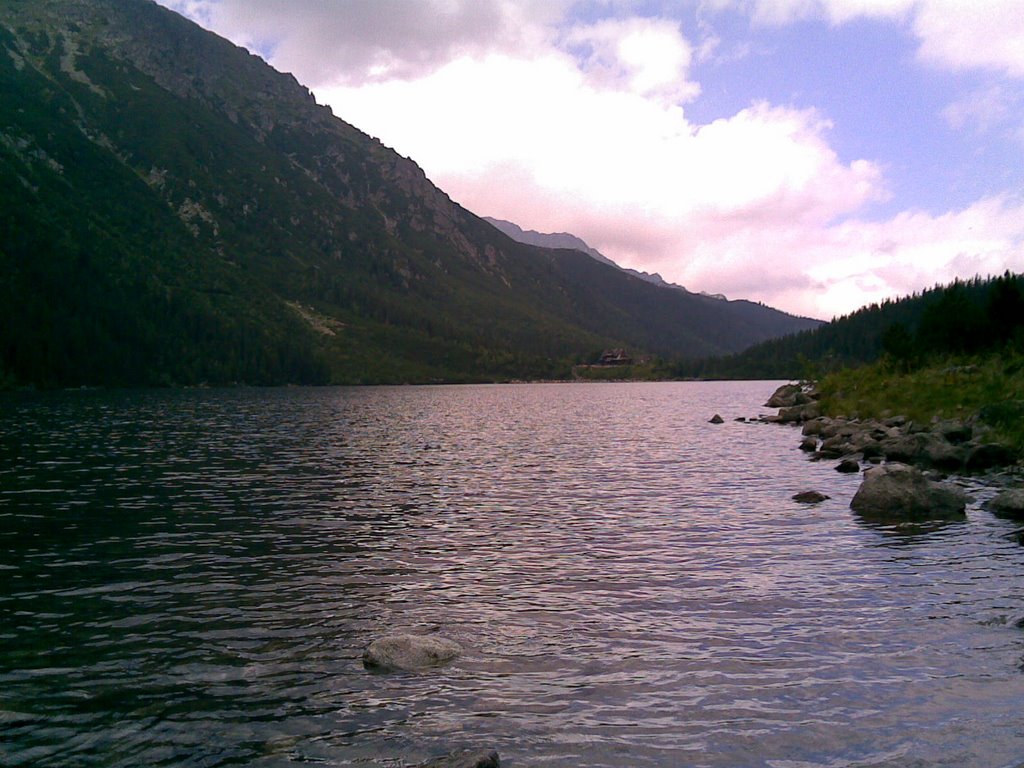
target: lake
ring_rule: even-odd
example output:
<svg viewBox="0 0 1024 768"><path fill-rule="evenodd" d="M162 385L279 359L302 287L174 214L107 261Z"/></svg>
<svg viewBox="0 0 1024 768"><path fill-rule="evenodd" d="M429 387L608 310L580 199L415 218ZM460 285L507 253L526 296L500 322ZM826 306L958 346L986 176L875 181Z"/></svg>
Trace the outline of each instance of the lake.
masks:
<svg viewBox="0 0 1024 768"><path fill-rule="evenodd" d="M967 522L913 531L865 524L847 506L860 481L801 454L795 428L732 420L760 414L776 382L577 384L5 394L0 402L0 763L9 766L408 766L462 747L497 748L504 766L531 766L1013 767L1024 765L1024 628L1024 553L1016 527L971 504ZM441 632L466 650L452 665L422 673L372 673L362 667L361 652L376 637L395 631ZM799 505L790 496L812 488L833 497L818 506Z"/></svg>

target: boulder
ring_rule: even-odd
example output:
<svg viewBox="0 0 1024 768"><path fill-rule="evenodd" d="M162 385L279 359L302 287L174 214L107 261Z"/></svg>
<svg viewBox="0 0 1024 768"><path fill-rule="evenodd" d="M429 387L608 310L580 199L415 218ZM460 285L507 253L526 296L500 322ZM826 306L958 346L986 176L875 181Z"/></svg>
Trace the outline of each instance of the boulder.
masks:
<svg viewBox="0 0 1024 768"><path fill-rule="evenodd" d="M844 430L833 436L823 440L820 450L823 456L830 458L839 458L850 454L861 453L869 446L876 445L876 441L865 430Z"/></svg>
<svg viewBox="0 0 1024 768"><path fill-rule="evenodd" d="M923 443L923 439L916 435L907 434L884 439L880 444L880 449L888 461L903 463L917 463L921 458Z"/></svg>
<svg viewBox="0 0 1024 768"><path fill-rule="evenodd" d="M960 519L964 517L968 496L961 488L947 484L930 481L918 469L899 463L891 463L865 470L863 482L853 498L850 505L853 510L865 518L893 521L916 521L938 519Z"/></svg>
<svg viewBox="0 0 1024 768"><path fill-rule="evenodd" d="M835 436L841 433L843 429L847 427L849 423L842 419L831 419L823 417L821 426L819 432L819 436L823 438L827 438Z"/></svg>
<svg viewBox="0 0 1024 768"><path fill-rule="evenodd" d="M718 414L715 414L709 421L709 423L714 424L720 424L724 423L724 419Z"/></svg>
<svg viewBox="0 0 1024 768"><path fill-rule="evenodd" d="M798 404L797 401L798 396L802 394L802 387L798 384L786 384L781 386L776 390L765 404L766 407L775 408L791 407ZM810 400L805 398L804 403Z"/></svg>
<svg viewBox="0 0 1024 768"><path fill-rule="evenodd" d="M860 463L856 458L850 457L844 457L836 467L836 471L843 473L856 473L861 471Z"/></svg>
<svg viewBox="0 0 1024 768"><path fill-rule="evenodd" d="M1012 450L1005 446L997 443L986 443L979 445L969 447L964 463L964 468L969 472L982 472L997 467L1005 466L1015 463L1016 457Z"/></svg>
<svg viewBox="0 0 1024 768"><path fill-rule="evenodd" d="M919 457L923 462L938 469L953 471L958 470L964 463L966 453L964 449L959 446L951 444L941 433L926 434L921 445L921 449Z"/></svg>
<svg viewBox="0 0 1024 768"><path fill-rule="evenodd" d="M881 443L877 440L872 439L861 447L860 451L865 460L872 461L881 460L884 456L884 452Z"/></svg>
<svg viewBox="0 0 1024 768"><path fill-rule="evenodd" d="M416 671L445 664L457 658L462 652L461 646L453 640L437 635L396 634L383 637L373 641L364 652L362 659L364 666L371 669Z"/></svg>
<svg viewBox="0 0 1024 768"><path fill-rule="evenodd" d="M804 491L794 495L792 499L798 503L811 504L818 503L831 498L831 497L816 491Z"/></svg>
<svg viewBox="0 0 1024 768"><path fill-rule="evenodd" d="M802 405L795 405L791 407L784 407L780 409L777 420L782 423L800 423L815 419L821 416L821 410L819 402L812 402Z"/></svg>
<svg viewBox="0 0 1024 768"><path fill-rule="evenodd" d="M419 768L500 768L500 759L496 750L485 751L463 750L419 764Z"/></svg>
<svg viewBox="0 0 1024 768"><path fill-rule="evenodd" d="M1008 489L1002 491L993 498L987 505L992 512L998 516L1021 520L1024 520L1024 489Z"/></svg>
<svg viewBox="0 0 1024 768"><path fill-rule="evenodd" d="M816 452L818 447L818 442L816 437L810 436L806 436L802 441L800 445L800 450L812 453Z"/></svg>
<svg viewBox="0 0 1024 768"><path fill-rule="evenodd" d="M821 417L805 422L801 431L804 436L820 436L827 427L831 424L831 420L826 417Z"/></svg>

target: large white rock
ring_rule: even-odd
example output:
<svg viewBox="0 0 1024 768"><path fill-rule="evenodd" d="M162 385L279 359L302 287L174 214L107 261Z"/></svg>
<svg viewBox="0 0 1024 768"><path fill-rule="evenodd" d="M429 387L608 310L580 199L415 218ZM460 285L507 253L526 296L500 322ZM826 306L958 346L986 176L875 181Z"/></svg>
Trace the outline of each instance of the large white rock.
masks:
<svg viewBox="0 0 1024 768"><path fill-rule="evenodd" d="M461 646L451 639L438 635L395 634L383 637L373 641L363 653L363 662L366 667L387 670L420 670L445 664L457 658L462 652Z"/></svg>

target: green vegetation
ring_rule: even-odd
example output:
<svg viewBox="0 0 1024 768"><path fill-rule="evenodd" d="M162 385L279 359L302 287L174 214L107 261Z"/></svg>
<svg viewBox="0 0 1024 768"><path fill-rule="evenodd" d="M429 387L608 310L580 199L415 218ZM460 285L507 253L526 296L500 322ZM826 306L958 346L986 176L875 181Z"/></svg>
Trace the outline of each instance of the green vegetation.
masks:
<svg viewBox="0 0 1024 768"><path fill-rule="evenodd" d="M710 375L817 379L822 393L822 405L825 415L870 418L901 415L925 424L935 417L950 419L976 418L994 429L996 437L1024 456L1024 277L1007 272L1000 277L953 282L907 298L865 308L813 331L767 342L738 355L681 366L685 370Z"/></svg>
<svg viewBox="0 0 1024 768"><path fill-rule="evenodd" d="M870 365L847 369L829 374L820 381L823 412L827 415L866 418L884 418L900 414L920 423L927 423L935 416L945 419L965 419L975 416L994 429L995 437L1024 456L1024 356L1018 351L966 357L945 357L909 371L887 359Z"/></svg>
<svg viewBox="0 0 1024 768"><path fill-rule="evenodd" d="M1024 277L1007 272L1002 277L959 281L901 299L868 306L816 329L766 341L735 355L682 363L674 368L677 376L712 378L762 378L819 379L832 372L877 362L885 357L896 370L910 371L951 355L981 355L1001 353L1006 349L1019 349L1024 341Z"/></svg>

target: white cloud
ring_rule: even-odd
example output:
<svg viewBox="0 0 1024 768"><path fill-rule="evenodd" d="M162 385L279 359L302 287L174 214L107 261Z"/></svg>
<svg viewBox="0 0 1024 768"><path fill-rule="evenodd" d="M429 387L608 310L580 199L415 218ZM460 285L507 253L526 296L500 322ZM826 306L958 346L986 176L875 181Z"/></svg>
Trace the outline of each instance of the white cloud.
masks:
<svg viewBox="0 0 1024 768"><path fill-rule="evenodd" d="M920 0L704 0L703 5L712 10L731 8L738 9L747 14L755 24L775 26L811 19L824 19L833 24L841 24L856 18L864 17L890 19L902 19Z"/></svg>
<svg viewBox="0 0 1024 768"><path fill-rule="evenodd" d="M592 25L574 27L567 33L564 42L572 49L582 52L584 70L590 79L599 86L624 87L632 93L659 99L669 104L689 101L699 94L700 86L687 80L693 53L692 45L682 36L677 23L659 19L632 18L627 20L607 19Z"/></svg>
<svg viewBox="0 0 1024 768"><path fill-rule="evenodd" d="M968 128L980 133L986 133L1014 121L1019 129L1020 103L1022 99L1015 93L1011 93L1002 84L995 84L974 91L945 108L943 115L951 127L957 130Z"/></svg>
<svg viewBox="0 0 1024 768"><path fill-rule="evenodd" d="M914 30L921 42L919 54L924 60L936 65L955 70L978 68L1000 71L1017 78L1024 77L1024 8L1019 0L973 0L967 3L960 0L922 0L915 17Z"/></svg>
<svg viewBox="0 0 1024 768"><path fill-rule="evenodd" d="M323 85L418 77L461 55L480 55L489 51L525 51L544 43L554 24L561 19L571 0L346 0L337 3L320 0L160 0L164 4L187 15L238 44L263 54L277 69L294 73L304 84L315 89Z"/></svg>
<svg viewBox="0 0 1024 768"><path fill-rule="evenodd" d="M935 216L922 212L904 212L884 222L849 221L826 231L823 241L812 248L809 254L816 264L808 273L826 287L825 304L844 305L841 311L851 311L866 302L904 295L938 283L946 283L957 277L998 274L1007 269L1024 270L1024 204L1000 197L982 199L965 209Z"/></svg>
<svg viewBox="0 0 1024 768"><path fill-rule="evenodd" d="M998 197L986 198L962 210L936 215L911 210L881 221L850 219L827 226L809 226L779 218L772 222L723 227L713 217L696 215L688 220L685 235L675 234L678 258L657 266L665 278L693 287L755 299L797 313L826 319L850 312L866 304L900 296L953 279L1000 273L1006 269L1024 271L1024 204Z"/></svg>
<svg viewBox="0 0 1024 768"><path fill-rule="evenodd" d="M823 19L836 26L860 18L887 19L897 21L911 18L911 27L920 44L918 54L924 62L949 70L982 69L1000 71L1014 77L1024 77L1024 10L1020 0L705 0L705 5L714 9L737 8L749 14L754 24L781 25L809 19Z"/></svg>
<svg viewBox="0 0 1024 768"><path fill-rule="evenodd" d="M319 94L342 115L420 162L443 188L482 212L507 215L495 209L483 211L481 199L498 202L481 188L491 184L513 200L517 215L531 226L555 226L554 216L620 217L625 231L645 226L652 220L673 222L697 211L714 211L726 227L730 222L771 220L774 216L820 224L852 211L882 194L880 169L865 160L844 165L826 142L829 123L812 110L794 110L761 103L705 126L690 125L681 109L634 92L597 88L569 56L553 53L528 60L493 55L483 60L461 59L420 80L321 90ZM497 175L511 172L519 179L529 181L529 187L511 194ZM531 206L539 198L561 201L556 205Z"/></svg>

